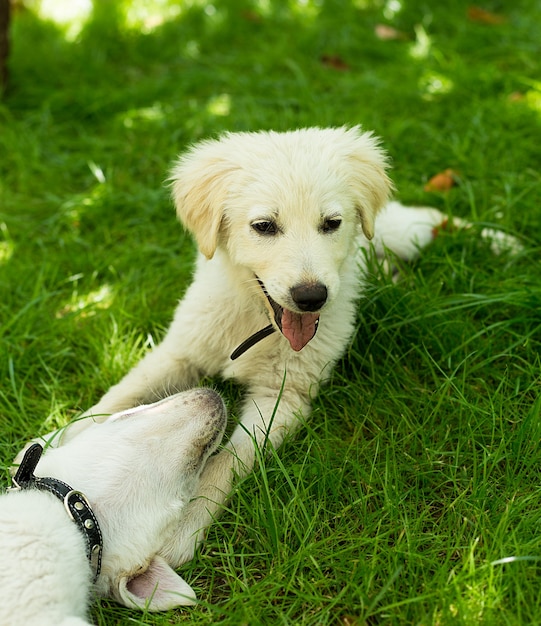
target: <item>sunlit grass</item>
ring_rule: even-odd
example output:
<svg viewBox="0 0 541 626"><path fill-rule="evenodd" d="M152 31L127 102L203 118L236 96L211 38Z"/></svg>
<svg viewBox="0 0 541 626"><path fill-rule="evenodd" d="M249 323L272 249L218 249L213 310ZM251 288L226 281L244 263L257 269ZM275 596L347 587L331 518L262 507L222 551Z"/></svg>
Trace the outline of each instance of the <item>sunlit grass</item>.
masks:
<svg viewBox="0 0 541 626"><path fill-rule="evenodd" d="M75 39L90 16L93 8L93 4L92 0L30 0L30 4L42 18L49 20L63 27L67 38L71 41Z"/></svg>

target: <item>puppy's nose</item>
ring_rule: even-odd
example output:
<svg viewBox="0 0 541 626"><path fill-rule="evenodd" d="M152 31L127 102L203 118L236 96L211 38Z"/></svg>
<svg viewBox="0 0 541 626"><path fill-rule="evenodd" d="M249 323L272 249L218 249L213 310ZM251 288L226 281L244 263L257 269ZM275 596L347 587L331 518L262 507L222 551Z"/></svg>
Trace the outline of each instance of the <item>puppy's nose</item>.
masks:
<svg viewBox="0 0 541 626"><path fill-rule="evenodd" d="M303 284L293 287L290 292L293 300L297 306L301 311L314 312L319 310L325 303L327 299L327 289L325 285L317 283Z"/></svg>

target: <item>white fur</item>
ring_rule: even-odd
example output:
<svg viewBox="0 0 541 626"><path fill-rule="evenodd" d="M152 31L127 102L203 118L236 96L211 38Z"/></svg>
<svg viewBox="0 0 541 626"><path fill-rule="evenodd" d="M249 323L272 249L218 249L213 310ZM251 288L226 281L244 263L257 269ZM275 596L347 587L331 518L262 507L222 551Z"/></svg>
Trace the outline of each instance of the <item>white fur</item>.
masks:
<svg viewBox="0 0 541 626"><path fill-rule="evenodd" d="M94 593L111 597L127 606L159 610L195 603L195 593L158 554L163 538L172 532L190 499L196 493L202 466L221 440L226 421L224 404L218 394L205 388L174 395L155 404L116 414L102 424L93 424L63 446L48 449L38 464L35 475L56 477L86 495L97 517L103 536L103 559L101 573L93 589ZM82 533L69 517L61 500L48 492L29 489L0 495L0 625L5 626L63 626L88 624L86 615L92 589L92 575Z"/></svg>
<svg viewBox="0 0 541 626"><path fill-rule="evenodd" d="M410 209L391 201L382 213L392 186L386 174L386 157L373 136L357 128L318 129L311 128L285 133L266 132L227 134L218 140L202 141L180 158L172 171L173 194L179 218L196 239L200 250L193 282L178 307L165 339L99 401L90 412L97 418L158 396L164 389L195 386L203 375L236 379L247 387L238 425L224 450L209 460L203 473L198 498L188 506L178 527L161 549L169 564L178 565L192 557L195 545L227 496L235 472L242 475L253 469L255 445L267 440L275 447L309 415L311 400L347 346L354 331L357 300L361 294L370 237L379 255L387 248L409 260L434 237L434 230L444 222L444 216L435 209ZM299 313L290 290L297 285L325 285L329 297L321 308L317 334L298 352L282 333L275 332L232 362L230 354L243 340L271 322L270 306L255 276L263 282L270 296L284 308ZM276 235L258 233L254 225L271 221L277 225ZM329 220L342 220L337 230L324 231ZM68 438L79 430L76 425L68 431Z"/></svg>

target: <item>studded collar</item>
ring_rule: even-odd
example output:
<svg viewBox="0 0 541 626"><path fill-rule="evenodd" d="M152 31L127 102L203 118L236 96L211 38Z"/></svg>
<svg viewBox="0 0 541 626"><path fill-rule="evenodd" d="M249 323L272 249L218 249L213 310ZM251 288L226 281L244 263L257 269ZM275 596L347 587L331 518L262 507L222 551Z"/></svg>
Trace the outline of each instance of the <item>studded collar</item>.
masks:
<svg viewBox="0 0 541 626"><path fill-rule="evenodd" d="M77 526L82 533L86 543L86 554L91 566L93 574L93 581L95 583L100 573L103 545L102 534L96 517L85 495L58 479L49 477L37 477L33 473L43 452L42 446L36 443L31 445L25 453L22 461L15 475L12 479L12 485L7 491L19 491L29 489L36 489L50 492L63 502L66 511L69 517Z"/></svg>

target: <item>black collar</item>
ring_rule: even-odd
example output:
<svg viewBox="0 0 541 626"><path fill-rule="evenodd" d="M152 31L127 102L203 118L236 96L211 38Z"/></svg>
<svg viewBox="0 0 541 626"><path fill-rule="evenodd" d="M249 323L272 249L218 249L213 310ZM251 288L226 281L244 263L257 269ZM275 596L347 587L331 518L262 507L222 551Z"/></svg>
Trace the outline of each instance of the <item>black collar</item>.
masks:
<svg viewBox="0 0 541 626"><path fill-rule="evenodd" d="M36 443L30 446L27 450L12 481L9 491L18 491L32 488L50 492L62 501L69 516L82 532L86 543L86 553L94 575L93 582L96 582L100 572L103 547L103 541L101 531L97 520L84 494L75 490L65 483L57 479L49 477L37 477L33 474L43 451L42 445Z"/></svg>
<svg viewBox="0 0 541 626"><path fill-rule="evenodd" d="M274 332L275 332L275 328L270 323L269 325L253 334L245 340L234 350L230 356L230 360L235 360L243 354L250 348L257 343Z"/></svg>

